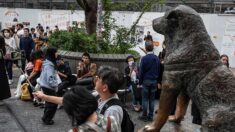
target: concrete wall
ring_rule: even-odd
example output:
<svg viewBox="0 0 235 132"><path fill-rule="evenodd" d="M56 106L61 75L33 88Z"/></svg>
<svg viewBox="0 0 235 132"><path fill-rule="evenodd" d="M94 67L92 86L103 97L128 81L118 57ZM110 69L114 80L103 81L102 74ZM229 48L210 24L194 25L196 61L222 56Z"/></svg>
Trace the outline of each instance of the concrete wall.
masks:
<svg viewBox="0 0 235 132"><path fill-rule="evenodd" d="M129 54L90 54L92 60L91 60L92 62L97 64L97 68L98 68L103 65L107 65L118 68L120 71L124 73L124 70L127 65L127 62L126 64L125 60L128 55ZM79 59L80 61L83 53L79 52L61 51L60 49L59 53L65 61L68 61L72 70L73 73L76 73L76 69Z"/></svg>

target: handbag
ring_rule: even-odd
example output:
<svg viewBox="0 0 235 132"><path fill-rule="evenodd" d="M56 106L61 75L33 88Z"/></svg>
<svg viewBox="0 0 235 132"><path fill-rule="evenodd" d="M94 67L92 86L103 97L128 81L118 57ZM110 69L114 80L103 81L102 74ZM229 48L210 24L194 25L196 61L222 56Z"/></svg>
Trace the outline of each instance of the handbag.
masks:
<svg viewBox="0 0 235 132"><path fill-rule="evenodd" d="M2 57L6 60L11 60L12 58L11 53L7 53Z"/></svg>
<svg viewBox="0 0 235 132"><path fill-rule="evenodd" d="M21 86L21 92L22 90L21 96L21 100L25 101L32 100L30 93L28 87L29 89L29 84L27 83L23 83Z"/></svg>
<svg viewBox="0 0 235 132"><path fill-rule="evenodd" d="M15 61L15 60L19 60L23 59L25 55L24 56L24 51L20 51L16 50L18 51L12 51L11 54L11 59Z"/></svg>

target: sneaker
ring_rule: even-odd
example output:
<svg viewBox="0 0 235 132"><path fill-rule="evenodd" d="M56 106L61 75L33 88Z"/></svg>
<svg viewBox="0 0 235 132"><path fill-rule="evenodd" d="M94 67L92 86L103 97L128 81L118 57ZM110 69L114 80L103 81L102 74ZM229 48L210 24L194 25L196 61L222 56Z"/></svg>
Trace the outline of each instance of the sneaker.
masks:
<svg viewBox="0 0 235 132"><path fill-rule="evenodd" d="M20 98L22 96L18 94L15 95L16 98Z"/></svg>
<svg viewBox="0 0 235 132"><path fill-rule="evenodd" d="M139 116L138 119L142 121L147 122L148 121L148 117L146 116Z"/></svg>
<svg viewBox="0 0 235 132"><path fill-rule="evenodd" d="M13 82L13 80L8 80L9 85L11 85Z"/></svg>

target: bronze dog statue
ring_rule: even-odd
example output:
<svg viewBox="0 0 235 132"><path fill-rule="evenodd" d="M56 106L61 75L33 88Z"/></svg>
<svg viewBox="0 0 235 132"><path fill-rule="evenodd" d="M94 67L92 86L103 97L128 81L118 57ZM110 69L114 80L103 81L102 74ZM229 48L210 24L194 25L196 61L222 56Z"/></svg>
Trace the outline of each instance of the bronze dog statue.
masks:
<svg viewBox="0 0 235 132"><path fill-rule="evenodd" d="M203 22L199 14L191 8L183 5L181 5L166 13L163 17L153 20L153 27L155 31L165 36L166 49L166 53L164 61L165 63L165 67L163 75L162 90L158 112L152 124L145 126L145 131L150 131L159 132L167 120L173 105L176 101L178 96L177 107L181 108L176 111L177 118L180 119L185 114L190 97L199 109L202 116L202 125L201 130L211 132L222 132L235 131L235 78L231 71L220 63L219 57L219 53L212 42L207 32Z"/></svg>

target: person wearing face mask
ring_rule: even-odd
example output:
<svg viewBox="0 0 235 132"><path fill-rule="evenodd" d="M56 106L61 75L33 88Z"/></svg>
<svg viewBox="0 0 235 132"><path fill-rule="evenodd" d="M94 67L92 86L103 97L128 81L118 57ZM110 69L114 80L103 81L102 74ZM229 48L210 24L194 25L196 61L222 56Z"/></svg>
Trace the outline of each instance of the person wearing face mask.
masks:
<svg viewBox="0 0 235 132"><path fill-rule="evenodd" d="M128 65L125 69L125 73L127 81L127 86L130 88L133 95L132 97L133 109L134 111L139 112L141 109L141 89L138 84L139 84L138 77L138 69L139 69L136 65L134 56L131 55L126 58L126 63L127 61Z"/></svg>
<svg viewBox="0 0 235 132"><path fill-rule="evenodd" d="M10 35L10 31L9 29L5 29L2 31L5 42L6 54L4 58L5 59L5 63L8 75L8 77L9 81L8 79L9 84L12 84L13 82L12 78L13 74L12 65L13 67L13 61L11 59L11 53L15 51L17 48L15 40Z"/></svg>
<svg viewBox="0 0 235 132"><path fill-rule="evenodd" d="M221 63L229 68L229 57L225 54L224 54L220 56L220 59Z"/></svg>

